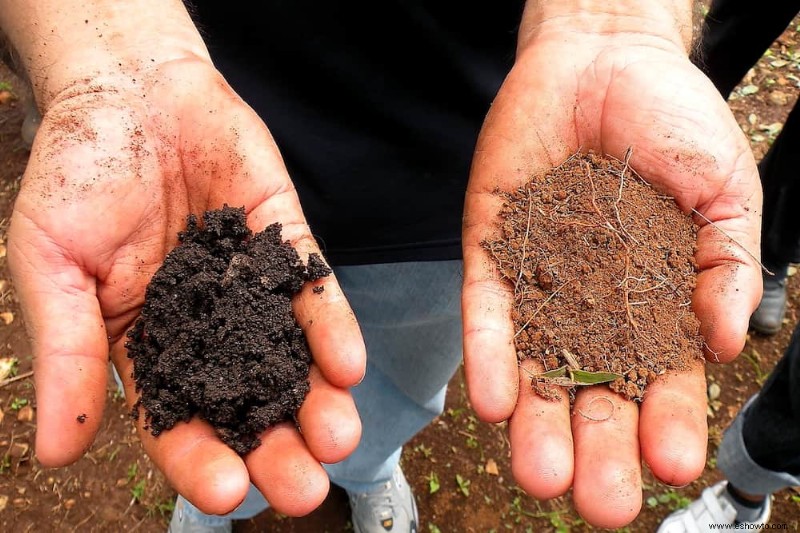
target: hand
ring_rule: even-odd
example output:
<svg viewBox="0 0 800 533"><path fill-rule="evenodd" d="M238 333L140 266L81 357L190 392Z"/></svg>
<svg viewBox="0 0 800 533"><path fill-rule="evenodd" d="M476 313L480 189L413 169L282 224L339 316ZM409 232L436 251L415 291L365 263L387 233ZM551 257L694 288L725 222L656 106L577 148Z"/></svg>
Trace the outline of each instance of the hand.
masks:
<svg viewBox="0 0 800 533"><path fill-rule="evenodd" d="M471 400L482 419L495 422L510 418L512 469L518 483L535 498L548 499L564 494L572 485L575 508L591 525L618 528L634 520L641 507L641 458L648 464L655 476L669 485L682 486L697 478L704 468L707 442L705 379L702 364L687 373L664 375L651 385L640 408L600 386L579 391L574 407L585 410L598 395L613 399L614 415L603 423L571 415L565 394L559 403L544 401L531 390L529 373L518 371L510 314L513 292L500 280L479 242L498 235L497 214L502 200L492 191L516 189L528 176L549 170L580 149L591 149L623 159L628 146L634 147L630 164L651 184L674 197L685 213L694 208L717 225L717 229L698 217L697 258L699 273L692 304L708 347L707 359L715 362L732 360L743 347L749 317L761 297L760 266L745 250L758 255L761 196L755 163L748 144L725 103L708 80L688 60L679 39L668 39L649 34L594 34L560 26L565 20L538 21L520 43L516 63L492 106L479 139L466 199L464 226L465 275L463 297L466 371ZM536 362L527 361L530 373L542 370ZM741 243L735 246L720 229Z"/></svg>
<svg viewBox="0 0 800 533"><path fill-rule="evenodd" d="M249 226L256 231L277 220L283 224L283 238L295 245L304 260L309 252L318 252L277 149L262 121L235 94L206 59L193 58L151 66L132 86L108 82L77 82L49 101L24 177L9 230L9 262L33 344L38 407L37 456L46 467L66 465L78 459L91 444L100 425L106 394L109 352L124 382L128 404L136 402L131 361L125 356L125 334L142 308L146 285L185 226L187 215L228 205L245 207ZM298 413L302 434L287 422L264 432L262 445L242 459L218 439L208 424L197 419L154 437L137 423L144 448L177 491L206 513L223 514L231 511L244 499L251 479L278 512L299 516L317 508L328 492L328 479L319 462L339 462L355 449L360 436L360 421L347 388L356 384L365 372L365 350L355 318L332 275L319 296L306 287L294 300L295 315L306 332L315 362L311 372L312 389ZM86 414L85 424L76 422L78 414Z"/></svg>

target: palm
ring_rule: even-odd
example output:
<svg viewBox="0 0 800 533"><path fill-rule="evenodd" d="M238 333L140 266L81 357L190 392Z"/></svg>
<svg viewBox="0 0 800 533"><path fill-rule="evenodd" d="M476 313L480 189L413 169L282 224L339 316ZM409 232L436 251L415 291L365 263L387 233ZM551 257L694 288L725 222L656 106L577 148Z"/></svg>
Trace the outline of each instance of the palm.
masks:
<svg viewBox="0 0 800 533"><path fill-rule="evenodd" d="M9 253L15 280L34 341L39 415L36 452L43 463L54 466L75 461L90 443L101 422L109 349L125 384L129 403L135 400L129 361L124 354L125 333L142 307L147 282L176 242L189 214L227 205L245 207L250 227L257 230L276 220L284 224L283 238L291 240L303 255L316 249L281 158L264 125L205 63L168 65L155 74L163 83L148 85L146 78L135 91L109 91L56 100L48 111L38 134L12 219ZM303 514L317 505L327 492L327 480L318 462L338 462L356 446L360 428L347 388L357 382L363 373L363 345L350 310L334 282L322 299L300 294L294 307L302 322L315 324L307 332L317 368L312 371L312 391L299 416L306 440L290 427L273 428L262 446L243 461L214 437L210 427L196 420L157 439L140 430L145 448L180 492L210 512L223 513L232 510L245 494L250 479L288 514ZM287 501L278 493L293 485L306 497ZM268 454L284 454L285 465L263 467ZM290 480L292 467L305 466L305 473ZM86 424L75 424L76 413L87 413ZM331 343L333 329L339 344ZM283 478L284 488L273 480ZM203 484L216 486L209 492Z"/></svg>
<svg viewBox="0 0 800 533"><path fill-rule="evenodd" d="M479 243L495 232L499 201L494 188L513 190L530 175L551 168L579 149L601 151L622 159L629 146L633 151L631 165L651 184L676 198L685 212L695 209L716 224L712 227L701 218L696 257L701 271L693 301L711 357L724 361L734 358L743 345L748 319L760 296L759 268L745 249L757 254L760 193L753 157L731 114L711 84L683 57L667 50L629 47L601 51L558 43L538 42L521 55L492 107L479 140L466 200L464 230L465 278L463 294L466 366L472 402L482 418L495 421L511 417L512 466L518 482L537 498L557 497L573 486L576 507L591 524L616 528L634 519L641 505L640 454L658 478L677 486L697 478L705 464L706 435L704 375L700 365L692 373L664 378L652 385L641 408L615 397L614 417L600 424L570 417L567 400L554 404L541 400L519 379L510 316L512 297L495 275ZM585 408L603 388L579 393L576 408ZM558 62L567 49L571 61ZM732 245L726 234L736 239L742 246Z"/></svg>

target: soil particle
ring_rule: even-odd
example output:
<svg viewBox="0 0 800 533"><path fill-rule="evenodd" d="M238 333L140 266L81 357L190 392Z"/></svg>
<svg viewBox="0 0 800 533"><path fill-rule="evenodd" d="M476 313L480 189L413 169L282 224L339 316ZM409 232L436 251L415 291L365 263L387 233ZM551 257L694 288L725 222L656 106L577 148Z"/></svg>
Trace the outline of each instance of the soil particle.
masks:
<svg viewBox="0 0 800 533"><path fill-rule="evenodd" d="M628 163L591 153L576 154L559 166L510 193L501 193L505 201L500 213L502 238L483 242L502 277L514 286L515 304L512 314L516 332L515 343L519 360L533 358L541 362L544 371L567 369L558 377L535 375L531 384L541 397L557 398L555 385L575 386L599 378L599 373L613 373L603 381L610 381L611 389L630 399L641 400L649 383L664 372L686 370L694 360L702 360L703 342L690 302L696 279L694 256L696 229L689 216L680 211L672 198L658 194L629 167ZM576 380L573 370L588 371L593 375Z"/></svg>
<svg viewBox="0 0 800 533"><path fill-rule="evenodd" d="M148 285L141 315L128 335L128 355L134 362L133 376L140 396L131 414L137 418L144 407L146 427L155 436L196 415L210 423L224 442L242 456L260 445L259 435L268 427L282 421L293 420L309 388L308 375L311 358L304 334L294 318L291 300L305 283L328 275L332 272L318 255L311 253L306 267L290 243L281 241L281 225L277 223L254 235L247 227L244 208L226 207L204 213L202 228L194 215L189 216L186 230L179 234L179 245L171 251Z"/></svg>

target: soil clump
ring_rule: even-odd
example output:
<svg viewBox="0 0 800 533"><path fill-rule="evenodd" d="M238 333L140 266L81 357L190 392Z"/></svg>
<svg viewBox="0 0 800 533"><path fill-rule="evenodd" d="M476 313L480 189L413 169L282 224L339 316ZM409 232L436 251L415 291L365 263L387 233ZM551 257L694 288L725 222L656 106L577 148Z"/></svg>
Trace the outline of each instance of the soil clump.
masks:
<svg viewBox="0 0 800 533"><path fill-rule="evenodd" d="M202 227L194 215L188 217L186 230L179 234L179 245L170 252L148 285L141 315L128 335L128 357L133 358L133 374L140 397L131 414L137 419L143 407L147 429L155 436L196 415L209 422L222 440L239 454L244 455L261 444L258 435L268 427L282 421L293 420L309 389L308 375L311 358L304 334L293 315L291 300L306 282L325 277L332 272L318 255L311 253L305 266L291 243L281 241L281 224L275 223L255 235L247 226L244 208L226 207L204 212Z"/></svg>
<svg viewBox="0 0 800 533"><path fill-rule="evenodd" d="M665 372L686 370L695 361L703 359L703 340L699 333L699 323L691 309L691 295L695 286L697 265L694 260L696 229L690 217L679 210L674 200L655 191L624 162L592 153L578 153L544 175L536 176L512 193L501 193L505 200L500 214L502 237L482 243L493 259L502 278L514 286L515 305L511 315L515 325L515 345L520 361L533 358L542 362L543 372L532 377L532 386L543 398L557 398L555 386L567 386L572 393L576 386L608 382L611 389L632 400L641 400L649 383Z"/></svg>

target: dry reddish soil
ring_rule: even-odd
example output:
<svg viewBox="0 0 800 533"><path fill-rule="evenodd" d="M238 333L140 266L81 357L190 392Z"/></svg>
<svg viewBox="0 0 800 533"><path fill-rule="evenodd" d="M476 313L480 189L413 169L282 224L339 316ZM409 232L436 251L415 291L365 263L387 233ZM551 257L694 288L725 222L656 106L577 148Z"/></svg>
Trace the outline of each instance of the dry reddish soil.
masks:
<svg viewBox="0 0 800 533"><path fill-rule="evenodd" d="M505 198L500 214L502 238L484 243L500 274L514 288L515 306L512 315L516 330L515 343L519 360L538 359L544 371L533 376L534 388L543 398L559 399L554 387L565 386L573 393L576 386L610 382L610 388L628 398L640 401L648 384L667 371L687 371L693 361L701 361L703 343L698 322L690 308L697 270L693 257L696 232L691 218L679 210L673 199L657 193L624 162L594 154L577 153L543 175L531 177L530 181L511 193L497 193Z"/></svg>
<svg viewBox="0 0 800 533"><path fill-rule="evenodd" d="M17 381L0 383L0 408L4 415L0 428L0 530L8 533L64 531L97 532L165 532L175 494L143 453L123 401L110 384L108 405L97 441L81 460L66 469L43 469L31 452L37 416L29 348L19 308L5 263L5 229L28 155L19 137L23 104L19 81L0 62L0 82L8 83L17 95L0 104L0 357L18 358ZM537 502L521 492L511 477L505 424L490 425L478 421L471 412L464 385L462 370L451 381L445 413L409 443L402 456L404 470L417 496L423 532L554 531L593 531L573 512L569 495L546 502ZM745 400L759 388L788 343L790 332L800 317L800 277L792 276L789 281L789 307L783 330L773 337L751 335L741 355L729 365L706 365L709 388L709 424L708 467L697 481L679 490L662 485L645 471L645 503L639 517L623 531L651 533L671 510L698 496L702 489L720 479L713 457L722 433ZM797 98L800 81L800 48L794 23L758 64L729 102L757 157L761 157ZM267 512L234 528L240 532L266 531L315 533L352 531L346 497L335 487L319 510L304 518L291 519ZM800 529L800 492L789 489L776 494L772 523L787 523L789 531Z"/></svg>

